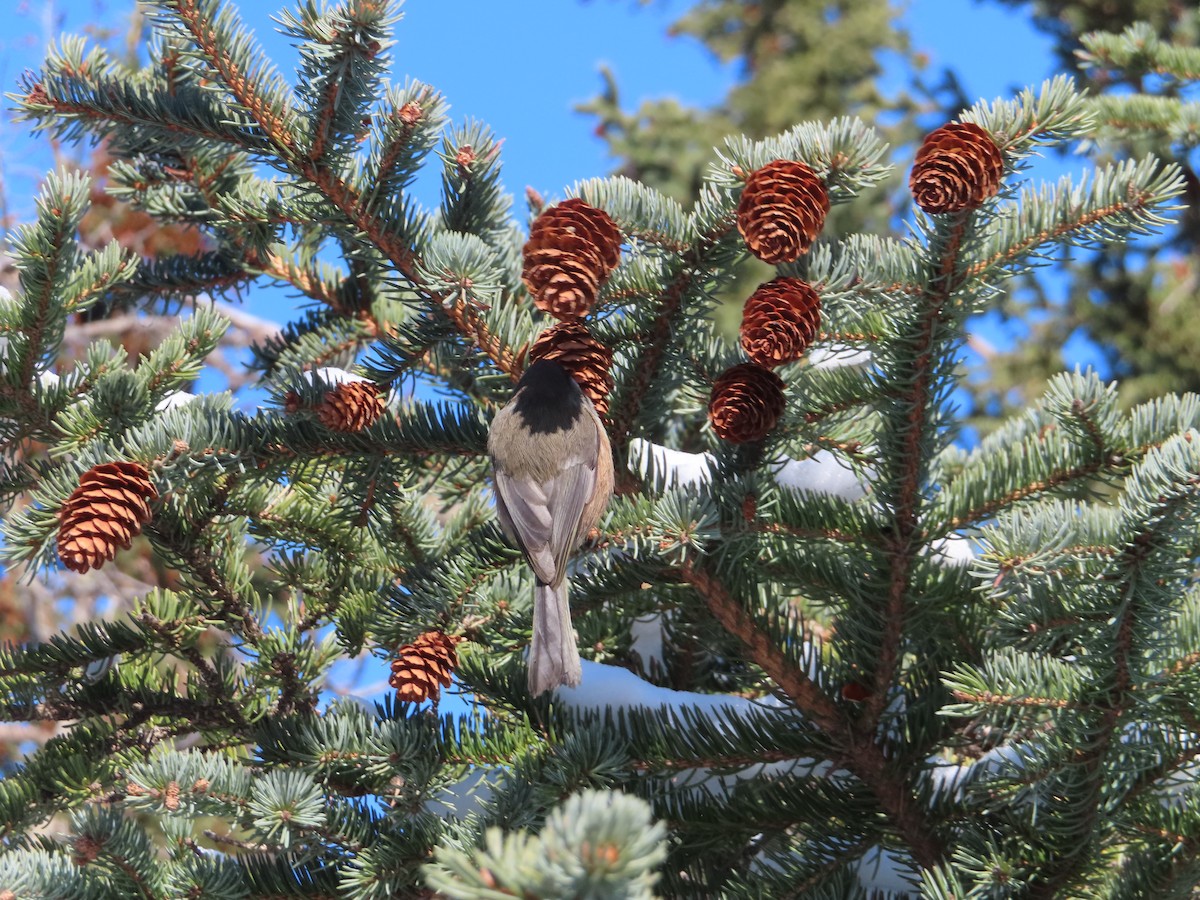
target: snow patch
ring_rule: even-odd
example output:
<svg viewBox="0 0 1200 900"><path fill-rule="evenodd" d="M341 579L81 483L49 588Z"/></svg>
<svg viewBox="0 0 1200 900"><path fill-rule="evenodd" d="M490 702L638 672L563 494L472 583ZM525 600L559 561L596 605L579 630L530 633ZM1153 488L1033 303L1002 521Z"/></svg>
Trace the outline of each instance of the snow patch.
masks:
<svg viewBox="0 0 1200 900"><path fill-rule="evenodd" d="M866 486L862 479L843 461L829 450L820 450L810 458L803 460L783 460L775 473L775 480L781 487L801 492L824 493L850 500L857 500L866 495Z"/></svg>

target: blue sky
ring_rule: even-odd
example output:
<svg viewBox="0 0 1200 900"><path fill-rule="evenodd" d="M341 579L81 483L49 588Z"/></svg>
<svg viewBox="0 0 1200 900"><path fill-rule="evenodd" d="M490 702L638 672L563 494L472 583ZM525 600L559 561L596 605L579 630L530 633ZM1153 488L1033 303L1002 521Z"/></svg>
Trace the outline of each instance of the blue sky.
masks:
<svg viewBox="0 0 1200 900"><path fill-rule="evenodd" d="M602 141L592 134L593 121L572 109L600 91L599 65L606 64L616 73L626 108L635 108L643 97L671 96L699 106L717 101L734 81L735 71L721 66L697 41L667 37L667 26L690 6L686 0L659 0L643 5L630 0L535 0L521 4L474 0L408 0L392 52L394 80L410 75L437 87L447 96L454 119L474 118L487 122L504 141L504 184L518 199L527 185L549 196L560 195L574 180L607 174L613 166ZM912 31L915 47L929 56L931 72L947 66L959 71L968 95L991 99L1026 84L1036 84L1049 74L1053 63L1047 39L1033 32L1023 18L990 2L912 2L903 17ZM123 33L132 3L125 0L0 0L0 9L7 13L5 36L0 38L0 83L11 92L23 70L38 68L48 42L62 32L79 32L94 24ZM20 218L29 209L36 180L52 162L45 140L33 142L6 113L0 121L0 162L8 206ZM237 5L286 75L292 70L293 52L269 20L278 5L270 0L245 0ZM988 35L988 40L964 40L964 35Z"/></svg>

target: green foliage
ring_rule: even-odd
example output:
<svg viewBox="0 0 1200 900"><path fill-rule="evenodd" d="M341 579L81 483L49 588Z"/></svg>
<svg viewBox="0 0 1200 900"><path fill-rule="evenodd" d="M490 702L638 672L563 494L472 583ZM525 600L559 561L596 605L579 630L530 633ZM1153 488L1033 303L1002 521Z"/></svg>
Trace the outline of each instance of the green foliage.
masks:
<svg viewBox="0 0 1200 900"><path fill-rule="evenodd" d="M1143 22L1151 32L1162 37L1174 36L1184 40L1196 41L1200 21L1195 10L1187 5L1159 0L1125 0L1116 4L1102 0L996 0L1006 6L1027 8L1035 25L1056 40L1056 48L1065 66L1072 65L1083 35L1098 30L1114 32Z"/></svg>
<svg viewBox="0 0 1200 900"><path fill-rule="evenodd" d="M736 71L736 81L722 101L707 108L687 106L670 97L642 100L636 111L624 107L619 83L612 72L602 67L603 91L579 109L596 117L596 129L616 161L615 173L643 183L688 206L702 196L714 149L729 139L761 140L792 128L796 122L852 115L874 122L890 142L903 143L915 137L914 117L928 102L924 87L887 93L878 84L886 62L899 60L910 73L919 68L895 7L884 0L841 0L834 4L809 0L778 0L753 4L732 0L703 0L695 3L671 26L671 36L699 40L710 54ZM735 281L719 293L722 304L713 314L725 337L734 334L741 301L757 283L771 278L770 268L751 258L738 261ZM838 231L888 231L893 224L883 204L859 202L834 209L831 222ZM901 173L893 170L886 186L898 190Z"/></svg>
<svg viewBox="0 0 1200 900"><path fill-rule="evenodd" d="M581 108L598 117L598 128L614 157L623 161L619 173L656 188L681 202L690 203L701 193L705 165L712 159L712 148L734 134L756 139L773 135L804 119L827 119L849 113L873 119L884 110L905 109L912 101L882 97L875 80L882 71L881 55L888 51L907 52L907 35L896 27L896 10L880 0L844 0L834 6L803 0L748 5L730 0L704 0L693 5L672 27L672 35L696 38L722 62L737 64L739 80L723 103L711 109L684 108L674 99L647 100L634 112L623 111L616 77L604 70L604 93Z"/></svg>
<svg viewBox="0 0 1200 900"><path fill-rule="evenodd" d="M881 134L858 118L821 115L722 140L685 198L623 176L578 182L571 193L608 212L622 232L625 250L587 325L614 353L609 430L621 490L572 572L571 603L587 664L581 689L531 698L521 658L531 631L532 573L495 524L488 493L487 426L525 365L529 342L547 325L520 282L522 232L500 187L500 141L480 123L451 124L434 89L384 79L396 9L372 0L296 7L279 20L301 47L297 88L276 72L228 3L175 0L159 4L149 64L132 71L70 39L26 80L18 106L34 126L65 139L108 137L116 155L110 189L157 219L200 227L206 250L145 264L114 247L86 254L75 240L88 185L75 175L48 180L35 222L14 236L22 288L0 304L4 559L33 577L137 595L127 612L0 650L0 717L6 724L66 723L0 779L0 888L21 896L273 897L726 896L1009 895L1132 897L1190 891L1200 860L1195 762L1200 630L1200 396L1132 400L1090 371L1055 375L1040 396L971 449L959 447L963 344L973 316L998 307L1006 283L1065 247L1119 246L1170 224L1186 173L1146 152L1051 186L1025 183L1029 155L1098 135L1104 108L1064 77L962 113L994 138L1006 161L1002 189L975 211L913 218L903 237L850 231L835 213L812 252L772 273L807 279L821 296L821 332L808 358L780 367L787 407L764 441L734 446L715 437L703 414L716 377L743 357L710 317L749 256L734 224L747 173L779 157L805 161L828 186L835 211L865 204L884 222L893 169ZM140 463L159 493L139 538L99 573L63 575L55 562L61 512L86 470L112 460ZM262 406L242 410L229 394L189 394L230 322L195 295L286 283L308 307L253 353ZM454 707L329 699L338 664L369 654L379 663L433 629L459 638ZM115 352L99 341L73 360L59 353L76 315L185 309L173 331L146 353ZM338 384L367 376L388 400L379 419L357 431L333 431L320 410ZM725 28L731 5L704 4L686 22L726 52L770 35ZM422 211L407 192L422 165L442 176L439 209ZM762 20L813 42L811 25L772 4ZM868 27L848 6L839 27Z"/></svg>
<svg viewBox="0 0 1200 900"><path fill-rule="evenodd" d="M657 879L653 869L664 857L662 824L652 824L647 805L643 801L617 793L588 791L571 797L550 813L541 832L536 835L492 829L485 836L485 848L466 851L449 845L438 849L437 862L429 868L429 884L450 898L500 898L522 893L545 897L652 898L651 888Z"/></svg>
<svg viewBox="0 0 1200 900"><path fill-rule="evenodd" d="M1156 240L1132 246L1099 242L1070 257L1048 259L1058 270L1045 278L1032 276L999 305L1006 332L1015 339L1013 348L1001 350L981 343L986 371L976 374L976 422L985 430L995 427L996 414L1027 404L1063 364L1058 349L1071 338L1085 338L1101 352L1106 367L1121 379L1127 404L1142 402L1169 390L1200 391L1200 372L1193 349L1200 337L1188 302L1200 263L1200 221L1197 217L1197 124L1200 118L1194 90L1200 71L1200 16L1191 6L1148 1L1128 4L1034 2L1035 20L1058 37L1060 52L1069 56L1093 89L1086 103L1093 123L1082 146L1103 161L1122 164L1151 155L1175 161L1183 173L1187 211ZM1066 281L1065 292L1055 281Z"/></svg>

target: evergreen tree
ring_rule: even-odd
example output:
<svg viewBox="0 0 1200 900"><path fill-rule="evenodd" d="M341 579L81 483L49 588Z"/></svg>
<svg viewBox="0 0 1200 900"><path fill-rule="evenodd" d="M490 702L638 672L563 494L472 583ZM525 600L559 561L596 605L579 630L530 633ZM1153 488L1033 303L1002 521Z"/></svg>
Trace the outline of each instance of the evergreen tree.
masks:
<svg viewBox="0 0 1200 900"><path fill-rule="evenodd" d="M707 149L733 132L763 138L796 120L854 114L890 123L882 131L893 145L916 140L915 118L931 115L952 116L971 104L952 71L931 83L890 5L872 0L829 4L800 0L760 3L702 0L680 18L673 32L697 38L722 61L738 63L739 81L726 97L711 109L683 109L670 100L644 102L636 112L621 111L615 81L608 75L605 93L586 108L600 116L599 129L619 162L616 170L680 197L693 193L708 160ZM1200 371L1193 348L1200 344L1200 323L1178 299L1194 291L1200 265L1200 227L1194 214L1187 213L1155 243L1095 247L1028 274L996 305L1003 339L974 326L967 393L973 427L985 434L999 425L1000 418L1033 402L1064 364L1063 347L1078 339L1102 355L1107 369L1121 378L1127 407L1170 390L1200 391ZM1200 48L1200 13L1194 5L1159 0L1064 2L1057 0L997 0L1028 15L1035 27L1053 36L1061 69L1074 72L1094 93L1107 125L1088 148L1102 159L1134 159L1149 153L1178 162L1184 174L1189 209L1200 207L1200 179L1196 175L1196 69L1185 62L1188 49ZM884 97L877 84L882 50L902 54L911 75L910 91ZM861 204L835 221L842 230L885 230L895 226L886 204ZM1097 56L1088 48L1138 21L1145 24L1119 56ZM732 308L763 272L753 267L725 297ZM1145 95L1141 110L1128 107L1129 93ZM722 324L737 317L733 308L717 313Z"/></svg>
<svg viewBox="0 0 1200 900"><path fill-rule="evenodd" d="M76 239L90 187L80 174L48 179L35 221L13 236L20 288L0 304L4 554L33 577L65 567L69 578L115 565L132 541L146 541L161 576L127 614L0 651L0 715L10 723L71 723L0 780L0 897L793 896L1188 896L1200 873L1197 672L1200 655L1200 396L1172 394L1123 410L1117 389L1088 372L1068 373L970 452L955 445L962 422L952 404L967 321L996 302L1007 280L1059 248L1123 242L1164 225L1184 186L1179 168L1151 157L1102 165L1077 183L1024 184L1029 154L1100 134L1095 105L1063 78L969 111L925 137L909 180L917 206L906 238L838 231L827 213L857 196L886 203L887 148L871 126L853 118L801 122L775 136L726 140L689 205L622 176L581 182L523 229L498 186L500 144L480 123L451 124L435 87L386 80L395 9L376 0L300 6L279 18L300 49L294 86L275 70L228 2L160 0L147 65L134 71L69 38L23 83L17 101L26 119L60 139L109 141L108 191L161 222L205 232L197 252L142 261L116 244L86 251ZM488 492L487 425L530 360L546 357L570 369L606 417L619 493L572 569L571 605L586 659L581 687L531 698L524 679L534 578L497 526ZM306 303L282 334L255 346L253 367L269 400L249 414L221 392L182 397L230 324L206 299L271 282L289 285ZM170 336L135 360L102 344L55 370L69 319L186 311ZM375 707L321 697L332 665L365 650L391 661L395 698ZM709 313L749 254L775 268L748 300L737 340L719 334ZM426 211L407 192L422 166L442 172L441 205ZM466 694L468 713L438 713L442 689Z"/></svg>
<svg viewBox="0 0 1200 900"><path fill-rule="evenodd" d="M849 113L873 120L883 111L911 114L917 106L908 95L885 96L878 83L886 53L909 59L908 35L899 25L897 11L885 0L839 0L833 3L793 0L747 3L740 0L700 0L672 26L671 35L699 40L718 60L737 69L737 81L722 102L709 109L684 106L674 99L646 100L634 111L623 110L616 74L603 68L604 91L581 109L598 117L597 130L619 162L616 172L656 188L689 206L697 199L714 147L733 134L761 139L785 130L800 119L828 119Z"/></svg>
<svg viewBox="0 0 1200 900"><path fill-rule="evenodd" d="M895 7L886 0L772 0L750 3L739 0L704 0L693 5L671 28L672 36L696 39L721 62L736 69L737 80L725 98L710 108L689 107L672 98L643 100L635 111L624 110L616 74L603 67L604 90L579 109L596 117L596 130L617 162L614 172L660 190L689 208L700 195L714 148L734 135L759 139L779 133L801 120L826 120L852 114L873 122L887 120L878 130L893 145L917 140L916 113L933 105L932 96L945 92L925 87L915 75L918 67ZM741 261L735 278L719 295L723 303L714 310L715 319L726 336L735 334L742 299L760 282L770 277L770 270L755 259ZM886 232L892 228L894 210L889 204L865 202L840 203L832 212L832 224L840 230ZM884 92L879 83L886 59L902 60L913 77L915 97L907 90ZM901 196L900 172L894 170L883 186Z"/></svg>
<svg viewBox="0 0 1200 900"><path fill-rule="evenodd" d="M1149 152L1177 163L1183 173L1187 211L1157 239L1137 246L1107 245L1057 261L1047 277L1028 278L1022 290L1012 292L999 308L1014 344L1002 352L987 352L978 394L981 413L990 415L1028 402L1062 364L1058 348L1080 336L1103 355L1107 369L1122 380L1124 403L1131 406L1169 390L1200 391L1200 371L1193 348L1200 343L1200 324L1188 310L1200 272L1200 219L1194 214L1200 199L1197 123L1200 115L1194 92L1200 76L1200 13L1192 3L1066 4L1037 3L1035 22L1059 36L1059 53L1070 59L1094 96L1095 113L1103 124L1083 147L1097 161L1137 158ZM1149 21L1120 30L1137 13Z"/></svg>
<svg viewBox="0 0 1200 900"><path fill-rule="evenodd" d="M1074 63L1077 52L1083 49L1083 36L1096 31L1119 32L1138 23L1146 25L1161 39L1195 40L1197 21L1195 9L1173 0L992 0L1000 4L1018 9L1029 16L1035 27L1054 38L1061 65L1071 67Z"/></svg>

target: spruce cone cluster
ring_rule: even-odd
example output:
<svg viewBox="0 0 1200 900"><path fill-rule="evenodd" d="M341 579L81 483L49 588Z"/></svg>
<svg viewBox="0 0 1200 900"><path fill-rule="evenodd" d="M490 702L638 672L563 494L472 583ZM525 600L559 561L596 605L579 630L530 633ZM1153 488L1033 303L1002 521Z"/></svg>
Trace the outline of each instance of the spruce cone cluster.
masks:
<svg viewBox="0 0 1200 900"><path fill-rule="evenodd" d="M734 366L722 374L714 383L708 407L709 418L714 431L719 437L732 443L745 443L760 440L772 431L785 409L784 383L773 371L753 362Z"/></svg>
<svg viewBox="0 0 1200 900"><path fill-rule="evenodd" d="M614 384L611 368L613 356L611 349L592 336L581 322L562 322L541 333L530 348L529 355L530 362L546 359L558 362L578 383L602 417L608 412L608 399Z"/></svg>
<svg viewBox="0 0 1200 900"><path fill-rule="evenodd" d="M584 318L595 305L599 290L617 265L620 255L621 233L609 215L578 198L571 198L543 212L532 224L529 238L524 246L522 279L539 309L561 320L568 321Z"/></svg>
<svg viewBox="0 0 1200 900"><path fill-rule="evenodd" d="M436 630L422 633L413 643L399 648L396 659L392 662L389 683L397 692L397 699L402 702L419 703L431 698L435 700L439 699L441 687L451 685L451 676L458 664L456 646L462 639Z"/></svg>
<svg viewBox="0 0 1200 900"><path fill-rule="evenodd" d="M981 127L972 123L949 123L928 134L918 151L910 177L909 186L915 202L921 209L930 214L953 213L977 208L987 199L998 193L1003 167L1003 156L991 136Z"/></svg>
<svg viewBox="0 0 1200 900"><path fill-rule="evenodd" d="M749 250L758 258L770 264L792 262L808 251L822 228L830 207L829 194L823 182L810 167L801 162L790 160L775 160L756 170L747 178L737 210L737 226Z"/></svg>
<svg viewBox="0 0 1200 900"><path fill-rule="evenodd" d="M326 393L316 412L321 423L331 430L341 432L357 432L369 427L382 415L386 407L384 398L377 384L364 381L347 381L338 384Z"/></svg>
<svg viewBox="0 0 1200 900"><path fill-rule="evenodd" d="M740 334L741 345L751 360L765 367L775 367L800 359L816 336L820 322L820 297L808 283L797 278L780 277L759 286L747 300L744 308Z"/></svg>
<svg viewBox="0 0 1200 900"><path fill-rule="evenodd" d="M150 481L148 472L142 465L132 462L116 462L97 465L83 474L77 487L61 508L57 548L64 565L76 572L83 573L114 558L118 549L129 549L133 538L152 517L150 503L158 498L158 492Z"/></svg>

